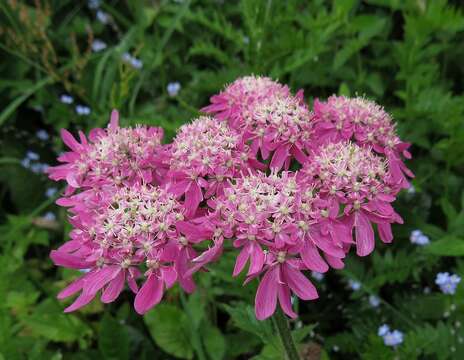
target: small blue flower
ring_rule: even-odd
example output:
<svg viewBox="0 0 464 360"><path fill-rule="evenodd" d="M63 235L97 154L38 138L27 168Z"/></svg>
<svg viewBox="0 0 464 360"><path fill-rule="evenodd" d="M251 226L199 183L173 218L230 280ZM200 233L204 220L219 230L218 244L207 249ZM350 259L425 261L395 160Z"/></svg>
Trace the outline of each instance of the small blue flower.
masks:
<svg viewBox="0 0 464 360"><path fill-rule="evenodd" d="M108 24L110 20L110 15L105 12L101 10L98 10L96 14L97 20L103 24Z"/></svg>
<svg viewBox="0 0 464 360"><path fill-rule="evenodd" d="M445 294L455 294L457 286L461 280L461 279L458 275L454 274L450 275L447 271L443 273L438 273L436 277L435 282L440 288L441 291Z"/></svg>
<svg viewBox="0 0 464 360"><path fill-rule="evenodd" d="M47 198L51 198L52 197L57 193L58 189L54 187L50 187L52 188L47 188L45 194Z"/></svg>
<svg viewBox="0 0 464 360"><path fill-rule="evenodd" d="M43 215L43 219L50 221L52 221L56 220L56 215L52 212L50 211L48 212Z"/></svg>
<svg viewBox="0 0 464 360"><path fill-rule="evenodd" d="M26 154L26 158L30 160L39 160L40 157L39 154L36 153L32 151L27 151Z"/></svg>
<svg viewBox="0 0 464 360"><path fill-rule="evenodd" d="M129 63L132 61L132 57L128 52L124 52L126 53L122 54L121 58L124 62Z"/></svg>
<svg viewBox="0 0 464 360"><path fill-rule="evenodd" d="M91 109L89 107L82 105L77 105L75 108L75 110L77 114L82 116L83 115L89 115L91 113Z"/></svg>
<svg viewBox="0 0 464 360"><path fill-rule="evenodd" d="M49 167L49 165L44 163L33 163L30 167L31 171L37 174L44 173L46 172Z"/></svg>
<svg viewBox="0 0 464 360"><path fill-rule="evenodd" d="M311 275L314 279L318 281L322 281L324 279L325 275L322 273L314 271L313 272L312 270Z"/></svg>
<svg viewBox="0 0 464 360"><path fill-rule="evenodd" d="M99 52L107 48L107 44L103 41L99 39L95 39L92 43L92 51L95 52Z"/></svg>
<svg viewBox="0 0 464 360"><path fill-rule="evenodd" d="M69 96L71 95L64 94L62 96L61 94L60 100L62 103L67 104L72 104L74 101L73 97Z"/></svg>
<svg viewBox="0 0 464 360"><path fill-rule="evenodd" d="M141 60L134 57L133 56L130 62L130 64L131 64L133 68L137 69L141 69L143 66L143 62Z"/></svg>
<svg viewBox="0 0 464 360"><path fill-rule="evenodd" d="M178 82L169 82L167 86L167 91L170 97L174 97L177 96L181 88L181 84Z"/></svg>
<svg viewBox="0 0 464 360"><path fill-rule="evenodd" d="M354 291L358 291L361 287L361 283L357 281L350 279L348 282L348 286Z"/></svg>
<svg viewBox="0 0 464 360"><path fill-rule="evenodd" d="M390 346L394 347L397 346L403 342L403 334L402 332L398 330L394 330L394 331L388 333L383 337L384 341L384 343L386 346Z"/></svg>
<svg viewBox="0 0 464 360"><path fill-rule="evenodd" d="M41 129L36 132L36 137L41 140L43 141L47 141L49 139L49 135L47 131L43 129Z"/></svg>
<svg viewBox="0 0 464 360"><path fill-rule="evenodd" d="M380 298L374 295L370 295L369 298L369 302L371 306L375 308L379 306L380 304Z"/></svg>
<svg viewBox="0 0 464 360"><path fill-rule="evenodd" d="M411 195L413 195L417 192L416 191L415 187L411 184L407 190L407 193Z"/></svg>
<svg viewBox="0 0 464 360"><path fill-rule="evenodd" d="M391 331L390 330L390 329L388 325L386 324L381 325L378 329L378 336L384 337L382 336L384 336Z"/></svg>
<svg viewBox="0 0 464 360"><path fill-rule="evenodd" d="M422 246L428 245L430 242L429 238L425 235L423 234L421 230L415 230L411 232L410 238L410 242L417 245Z"/></svg>
<svg viewBox="0 0 464 360"><path fill-rule="evenodd" d="M27 158L25 158L21 160L21 165L25 168L30 168L31 164L31 160Z"/></svg>

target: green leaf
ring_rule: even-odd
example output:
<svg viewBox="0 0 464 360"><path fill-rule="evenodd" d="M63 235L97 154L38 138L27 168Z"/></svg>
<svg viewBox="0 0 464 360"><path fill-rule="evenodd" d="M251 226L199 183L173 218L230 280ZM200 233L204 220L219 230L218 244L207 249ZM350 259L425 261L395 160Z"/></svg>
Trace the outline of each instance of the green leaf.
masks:
<svg viewBox="0 0 464 360"><path fill-rule="evenodd" d="M270 321L268 320L261 321L257 320L255 315L254 310L251 306L243 303L238 303L233 307L228 305L224 305L225 310L228 312L236 326L241 329L254 334L260 338L264 343L272 343L276 340Z"/></svg>
<svg viewBox="0 0 464 360"><path fill-rule="evenodd" d="M201 321L205 316L205 301L201 297L200 293L197 292L189 296L187 303L188 308L191 319L192 324L194 329L199 329Z"/></svg>
<svg viewBox="0 0 464 360"><path fill-rule="evenodd" d="M423 249L425 252L432 254L442 256L464 256L464 239L459 238L452 235L449 235L437 241L433 242Z"/></svg>
<svg viewBox="0 0 464 360"><path fill-rule="evenodd" d="M101 322L100 327L98 343L99 349L104 359L109 360L115 359L120 360L129 359L129 338L127 328L121 324L109 314L105 313Z"/></svg>
<svg viewBox="0 0 464 360"><path fill-rule="evenodd" d="M189 339L189 321L184 313L175 306L166 304L160 304L153 310L147 313L144 317L145 324L146 324L152 337L156 343L161 349L170 354L183 359L192 359L194 351L191 343Z"/></svg>
<svg viewBox="0 0 464 360"><path fill-rule="evenodd" d="M54 299L48 298L34 308L34 312L29 316L23 319L26 326L32 333L40 338L44 337L45 338L53 341L68 342L76 341L82 339L91 334L91 331L86 324L85 324L75 316L68 314L64 314Z"/></svg>
<svg viewBox="0 0 464 360"><path fill-rule="evenodd" d="M202 336L205 348L208 355L210 359L215 360L222 360L224 357L226 349L226 341L224 337L218 328L213 326L206 326L202 332Z"/></svg>

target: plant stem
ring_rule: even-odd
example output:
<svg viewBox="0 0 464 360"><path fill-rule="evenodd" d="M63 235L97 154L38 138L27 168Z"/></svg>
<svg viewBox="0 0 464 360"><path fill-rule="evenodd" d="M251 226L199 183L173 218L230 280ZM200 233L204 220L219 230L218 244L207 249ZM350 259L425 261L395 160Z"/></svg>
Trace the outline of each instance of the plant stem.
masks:
<svg viewBox="0 0 464 360"><path fill-rule="evenodd" d="M294 342L288 322L280 307L277 307L275 314L272 317L274 324L277 329L278 333L283 345L288 360L301 360Z"/></svg>

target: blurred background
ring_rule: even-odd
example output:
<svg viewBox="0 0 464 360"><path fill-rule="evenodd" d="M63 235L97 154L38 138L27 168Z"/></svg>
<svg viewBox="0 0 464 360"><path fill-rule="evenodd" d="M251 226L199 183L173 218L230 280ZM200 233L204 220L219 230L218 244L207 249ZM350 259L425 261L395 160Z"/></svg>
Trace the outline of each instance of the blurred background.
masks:
<svg viewBox="0 0 464 360"><path fill-rule="evenodd" d="M294 91L303 87L308 102L334 94L363 95L383 105L395 118L401 138L412 143L413 160L407 164L416 174L412 187L400 195L396 208L405 220L405 225L394 227L395 242L389 246L377 243L377 251L366 259L349 258L345 270L311 275L320 293L320 300L297 304L300 317L292 323L293 333L302 350L304 359L464 359L464 284L448 283L450 291L435 283L438 272L464 276L464 17L462 1L434 0L310 0L212 0L142 1L0 0L0 324L0 359L198 359L201 353L204 359L282 359L280 345L269 321L259 322L253 316L254 285L242 287L242 279L232 279L233 255L226 256L199 279L199 291L185 299L176 287L170 290L161 304L141 318L132 309L133 295L126 292L114 303L104 306L97 301L73 314L62 314L67 303L56 300L56 293L79 274L75 271L55 268L47 255L66 240L69 228L64 210L53 204L63 186L47 179L44 171L64 149L58 133L61 128L84 131L107 124L112 107L120 110L124 127L140 123L164 127L168 141L180 125L199 115L197 110L208 103L209 97L239 76L249 74L266 75L290 85ZM384 323L397 332L392 343L377 331Z"/></svg>

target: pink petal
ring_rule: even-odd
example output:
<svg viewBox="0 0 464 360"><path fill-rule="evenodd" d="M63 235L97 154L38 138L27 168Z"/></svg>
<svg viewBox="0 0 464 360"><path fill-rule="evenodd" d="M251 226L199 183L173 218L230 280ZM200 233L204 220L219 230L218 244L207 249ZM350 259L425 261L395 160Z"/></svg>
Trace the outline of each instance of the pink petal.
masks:
<svg viewBox="0 0 464 360"><path fill-rule="evenodd" d="M296 318L297 314L293 311L291 303L291 295L290 291L288 287L284 285L280 285L278 288L278 297L280 305L285 314L292 318Z"/></svg>
<svg viewBox="0 0 464 360"><path fill-rule="evenodd" d="M70 284L65 288L58 293L57 298L61 300L70 296L71 296L79 291L83 289L84 280L87 275L87 274L79 278Z"/></svg>
<svg viewBox="0 0 464 360"><path fill-rule="evenodd" d="M186 191L185 196L185 201L184 205L186 210L186 215L189 216L193 216L195 213L199 205L203 199L202 191L198 184L196 182L192 182L188 190Z"/></svg>
<svg viewBox="0 0 464 360"><path fill-rule="evenodd" d="M377 226L381 240L385 243L391 243L393 240L393 236L391 226L389 223L378 223Z"/></svg>
<svg viewBox="0 0 464 360"><path fill-rule="evenodd" d="M250 254L250 265L249 270L247 274L247 276L257 273L261 271L263 267L265 258L265 255L260 246L253 242L252 241L250 248L251 253Z"/></svg>
<svg viewBox="0 0 464 360"><path fill-rule="evenodd" d="M329 267L328 266L319 253L315 245L309 240L305 240L303 247L300 253L302 259L307 268L311 270L323 273L327 271Z"/></svg>
<svg viewBox="0 0 464 360"><path fill-rule="evenodd" d="M119 125L119 114L117 110L115 109L113 109L111 113L110 122L108 128L112 129L113 130L117 129Z"/></svg>
<svg viewBox="0 0 464 360"><path fill-rule="evenodd" d="M261 281L258 287L255 299L255 313L258 320L263 320L271 316L274 312L276 308L277 301L278 283L278 278L277 273L280 267L276 266L271 268L266 272Z"/></svg>
<svg viewBox="0 0 464 360"><path fill-rule="evenodd" d="M85 280L83 292L85 293L94 295L108 283L112 280L122 271L120 267L116 265L111 265L101 268L103 269L98 270L91 275Z"/></svg>
<svg viewBox="0 0 464 360"><path fill-rule="evenodd" d="M289 151L289 146L287 145L280 145L274 153L270 164L270 168L273 169L280 170L283 166L286 159L290 156Z"/></svg>
<svg viewBox="0 0 464 360"><path fill-rule="evenodd" d="M153 307L160 302L163 295L163 281L153 274L151 274L143 285L138 292L135 298L134 306L137 313L142 315Z"/></svg>
<svg viewBox="0 0 464 360"><path fill-rule="evenodd" d="M91 268L92 264L84 260L80 257L56 250L52 250L50 253L50 257L55 265L75 269L86 269Z"/></svg>
<svg viewBox="0 0 464 360"><path fill-rule="evenodd" d="M81 149L81 143L80 145L69 131L65 129L61 129L61 136L63 140L64 143L71 149L76 152L79 152Z"/></svg>
<svg viewBox="0 0 464 360"><path fill-rule="evenodd" d="M374 232L371 224L367 216L361 211L357 211L355 214L355 231L356 241L357 255L361 256L365 256L369 254L374 250L375 244Z"/></svg>
<svg viewBox="0 0 464 360"><path fill-rule="evenodd" d="M324 256L326 260L331 267L335 269L342 269L344 268L344 264L342 260L339 258L326 254L324 254Z"/></svg>
<svg viewBox="0 0 464 360"><path fill-rule="evenodd" d="M242 271L246 264L250 256L249 249L248 251L248 246L244 246L241 250L237 257L234 268L233 273L234 278L236 276Z"/></svg>
<svg viewBox="0 0 464 360"><path fill-rule="evenodd" d="M109 283L106 288L105 288L101 297L101 301L104 303L109 303L115 300L119 295L123 289L125 281L125 273L124 271L120 271L116 277L112 280Z"/></svg>
<svg viewBox="0 0 464 360"><path fill-rule="evenodd" d="M67 313L72 312L86 305L92 301L95 296L95 294L87 294L83 292L71 305L64 309L64 312Z"/></svg>
<svg viewBox="0 0 464 360"><path fill-rule="evenodd" d="M283 273L283 279L294 293L300 298L304 300L312 300L318 298L317 290L314 286L300 271L285 263L284 263L282 267Z"/></svg>

